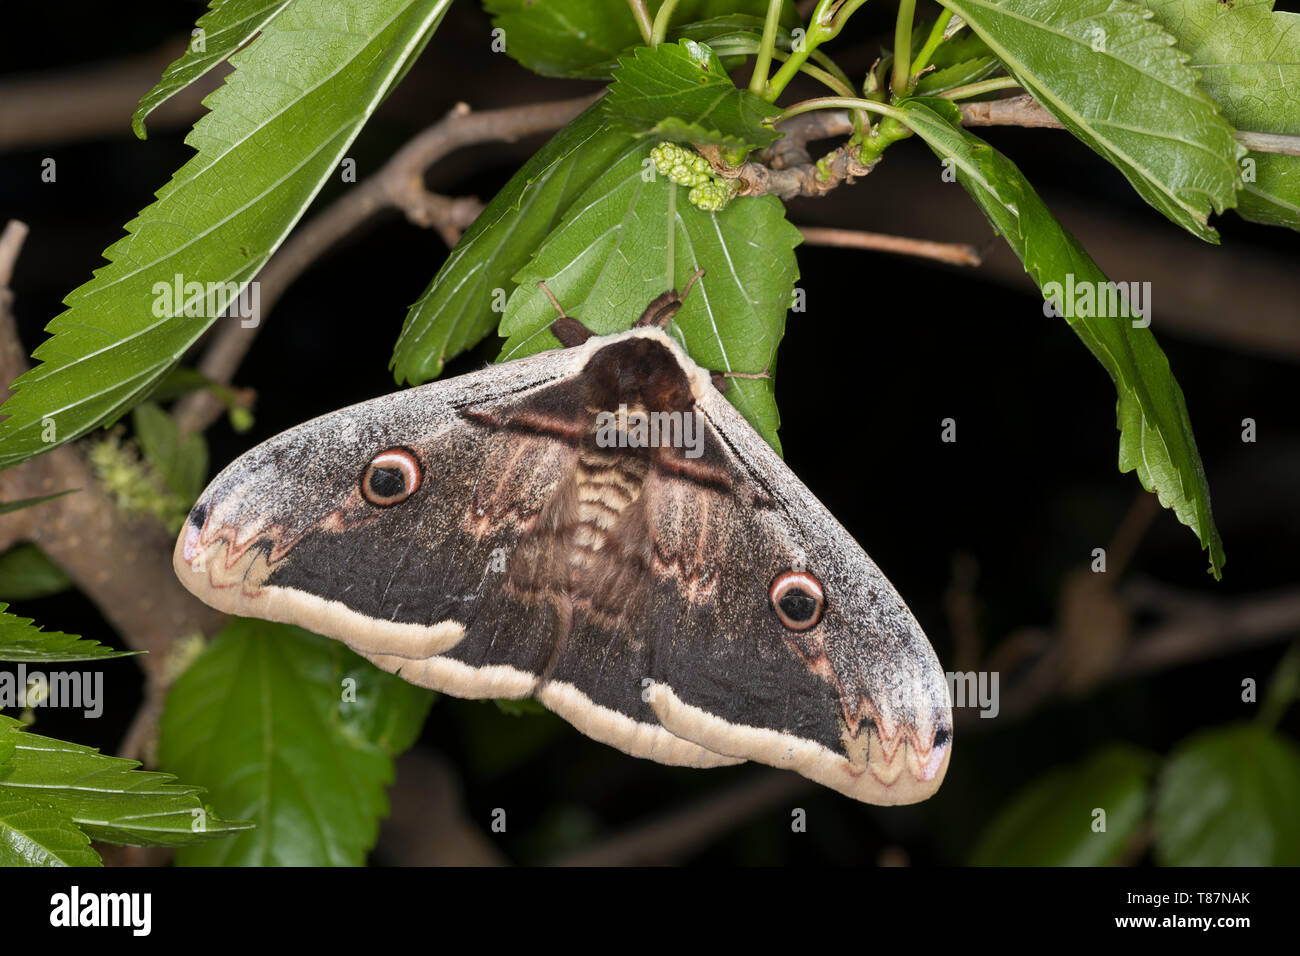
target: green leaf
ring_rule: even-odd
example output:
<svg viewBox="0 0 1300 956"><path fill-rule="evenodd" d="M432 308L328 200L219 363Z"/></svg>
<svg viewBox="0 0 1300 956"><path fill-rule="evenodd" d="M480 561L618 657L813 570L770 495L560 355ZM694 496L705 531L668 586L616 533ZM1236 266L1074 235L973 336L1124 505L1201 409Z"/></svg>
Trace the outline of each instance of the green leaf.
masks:
<svg viewBox="0 0 1300 956"><path fill-rule="evenodd" d="M758 148L768 146L781 135L761 122L780 115L781 110L749 91L738 89L726 74L715 53L706 45L688 39L677 43L666 43L654 48L640 47L631 55L621 59L606 102L609 117L647 136L677 141Z"/></svg>
<svg viewBox="0 0 1300 956"><path fill-rule="evenodd" d="M799 270L793 252L801 236L785 219L782 203L774 196L735 199L720 213L706 213L686 203L686 192L661 177L649 182L644 175L652 141L624 155L587 189L517 277L518 287L508 302L499 333L508 337L499 360L519 357L559 346L548 330L556 312L536 283L544 280L567 312L599 335L630 329L652 299L671 287L681 288L698 267L706 270L668 329L699 365L712 371L761 373L774 359ZM776 431L779 423L771 379L732 379L726 396L770 444L779 449Z"/></svg>
<svg viewBox="0 0 1300 956"><path fill-rule="evenodd" d="M644 42L627 4L621 0L485 0L485 7L493 16L494 27L503 30L507 54L535 72L545 75L601 79L608 77L621 53ZM680 0L673 14L671 34L689 23L735 14L763 17L768 0ZM792 0L784 0L781 23L787 27L799 25ZM646 5L652 20L661 0L648 0Z"/></svg>
<svg viewBox="0 0 1300 956"><path fill-rule="evenodd" d="M1023 789L990 823L975 848L971 862L978 866L1096 866L1117 863L1145 818L1153 756L1126 745L1116 745L1097 752L1083 762L1051 772ZM1095 829L1102 821L1096 810L1104 810L1104 831Z"/></svg>
<svg viewBox="0 0 1300 956"><path fill-rule="evenodd" d="M1222 543L1211 512L1209 489L1197 448L1183 394L1149 328L1135 328L1128 317L1071 316L1066 321L1110 375L1118 393L1117 418L1120 434L1119 471L1135 470L1143 487L1156 493L1163 507L1172 508L1179 520L1193 530L1208 553L1212 572L1218 577L1224 561ZM957 170L957 178L1016 253L1045 296L1061 287L1055 300L1059 314L1065 286L1101 288L1108 279L1073 236L1056 221L1016 165L975 135L952 125L961 114L949 100L903 100L904 121Z"/></svg>
<svg viewBox="0 0 1300 956"><path fill-rule="evenodd" d="M963 29L941 42L930 57L929 63L939 69L945 68L975 59L982 59L993 55L991 50L982 38L968 29ZM930 20L914 28L912 34L912 59L917 56L927 40L934 21Z"/></svg>
<svg viewBox="0 0 1300 956"><path fill-rule="evenodd" d="M744 14L731 14L670 28L666 38L673 41L692 40L706 44L716 53L725 69L729 71L741 65L746 57L755 54L760 46L764 24L764 17ZM819 49L812 52L810 59L843 79L845 85L851 88L853 84L836 64ZM775 49L790 52L795 40L791 30L779 25L775 35Z"/></svg>
<svg viewBox="0 0 1300 956"><path fill-rule="evenodd" d="M145 397L262 267L336 168L363 125L431 36L451 0L297 0L264 26L258 38L230 58L235 71L206 101L212 111L199 120L187 141L198 152L158 194L158 199L127 226L128 235L105 251L109 264L64 301L70 308L46 326L51 335L33 354L41 363L16 380L16 391L0 412L11 417L0 423L0 467L10 466L111 422ZM170 293L179 275L182 284L199 283L205 292Z"/></svg>
<svg viewBox="0 0 1300 956"><path fill-rule="evenodd" d="M933 96L989 77L1001 71L1003 65L980 37L966 29L940 44L930 58L932 69L922 74L914 90L916 96ZM926 25L913 31L913 59L918 54L928 35L930 27Z"/></svg>
<svg viewBox="0 0 1300 956"><path fill-rule="evenodd" d="M256 820L257 829L234 840L188 849L176 856L180 865L361 865L377 836L379 820L388 811L384 789L393 779L393 756L414 741L433 694L374 668L341 644L293 627L256 620L236 620L217 635L205 653L182 674L169 696L161 724L160 749L162 763L209 787L213 803L227 812Z"/></svg>
<svg viewBox="0 0 1300 956"><path fill-rule="evenodd" d="M1195 73L1185 65L1186 55L1173 48L1173 38L1150 19L1150 12L1125 0L945 0L943 5L963 18L999 57L1013 76L1071 132L1119 169L1148 203L1200 238L1217 243L1217 232L1206 224L1210 208L1219 213L1235 205L1239 171L1236 163L1243 151L1214 101L1197 85Z"/></svg>
<svg viewBox="0 0 1300 956"><path fill-rule="evenodd" d="M1300 13L1273 12L1273 0L1144 0L1159 22L1176 37L1180 48L1190 56L1188 64L1199 72L1201 85L1222 107L1227 117L1238 129L1300 136ZM1250 152L1254 168L1243 161L1243 180L1237 210L1245 219L1300 230L1300 157L1273 153Z"/></svg>
<svg viewBox="0 0 1300 956"><path fill-rule="evenodd" d="M145 456L161 476L168 487L186 506L195 501L204 488L208 469L208 454L206 442L201 434L191 433L182 438L174 419L153 402L144 402L133 410L133 424L136 438Z"/></svg>
<svg viewBox="0 0 1300 956"><path fill-rule="evenodd" d="M956 62L951 66L925 73L917 82L914 93L919 96L928 96L937 95L990 77L1000 72L1002 68L1000 61L991 56Z"/></svg>
<svg viewBox="0 0 1300 956"><path fill-rule="evenodd" d="M146 139L145 119L155 108L223 62L241 46L253 37L288 5L288 0L212 0L209 12L200 17L196 25L202 32L201 37L192 36L185 54L169 65L154 88L143 97L132 118L133 130L140 139Z"/></svg>
<svg viewBox="0 0 1300 956"><path fill-rule="evenodd" d="M80 489L69 489L53 494L22 499L11 502L0 502L0 515L4 515L48 502L72 493Z"/></svg>
<svg viewBox="0 0 1300 956"><path fill-rule="evenodd" d="M199 801L200 788L173 783L174 775L136 770L137 762L104 755L91 748L24 732L17 736L14 757L0 767L0 799L13 793L67 815L90 839L116 844L182 846L211 840L251 827L251 823L221 820ZM18 721L0 714L0 731L20 726Z"/></svg>
<svg viewBox="0 0 1300 956"><path fill-rule="evenodd" d="M136 655L139 651L117 651L101 645L97 641L59 632L45 632L30 619L7 613L8 603L0 603L0 661L21 662L60 662L98 660Z"/></svg>
<svg viewBox="0 0 1300 956"><path fill-rule="evenodd" d="M598 102L562 129L518 171L475 220L407 316L391 362L397 381L418 384L439 376L445 361L476 345L499 324L506 296L514 289L513 275L525 264L575 198L623 155L638 146L635 138L606 124L602 104Z"/></svg>
<svg viewBox="0 0 1300 956"><path fill-rule="evenodd" d="M1181 866L1300 866L1300 767L1300 751L1290 740L1258 725L1236 725L1202 732L1181 743L1171 754L1159 778L1155 809L1156 855L1161 864Z"/></svg>
<svg viewBox="0 0 1300 956"><path fill-rule="evenodd" d="M24 543L15 546L0 556L0 601L26 600L50 596L71 589L74 583L63 571L47 558L36 544Z"/></svg>
<svg viewBox="0 0 1300 956"><path fill-rule="evenodd" d="M430 690L416 686L378 669L367 660L349 651L341 653L336 642L329 642L330 653L342 658L344 668L341 680L334 685L355 688L346 701L337 704L343 732L359 747L376 747L391 756L399 755L416 743L436 694Z"/></svg>
<svg viewBox="0 0 1300 956"><path fill-rule="evenodd" d="M97 867L103 865L99 855L91 848L89 839L67 814L32 802L21 793L0 788L0 866L74 866Z"/></svg>

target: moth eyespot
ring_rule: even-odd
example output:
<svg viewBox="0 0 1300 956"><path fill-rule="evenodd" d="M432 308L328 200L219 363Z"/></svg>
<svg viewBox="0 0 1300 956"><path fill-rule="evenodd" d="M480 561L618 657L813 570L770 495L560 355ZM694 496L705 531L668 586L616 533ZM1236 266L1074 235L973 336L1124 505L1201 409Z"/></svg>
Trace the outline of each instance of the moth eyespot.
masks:
<svg viewBox="0 0 1300 956"><path fill-rule="evenodd" d="M801 570L787 570L778 575L770 585L769 596L773 611L785 628L795 631L806 631L816 626L822 618L825 606L825 593L819 580L809 572Z"/></svg>
<svg viewBox="0 0 1300 956"><path fill-rule="evenodd" d="M361 477L360 486L363 497L370 503L379 507L388 507L404 501L418 489L422 480L422 472L418 459L410 450L402 447L396 447L379 453L372 458Z"/></svg>

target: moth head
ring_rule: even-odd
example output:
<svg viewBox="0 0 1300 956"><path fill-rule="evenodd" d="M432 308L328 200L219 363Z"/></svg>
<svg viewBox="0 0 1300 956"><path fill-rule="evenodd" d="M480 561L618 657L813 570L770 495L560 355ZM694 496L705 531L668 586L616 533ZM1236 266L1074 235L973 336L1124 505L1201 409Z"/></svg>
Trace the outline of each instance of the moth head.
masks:
<svg viewBox="0 0 1300 956"><path fill-rule="evenodd" d="M685 410L691 407L694 401L689 380L679 361L665 345L653 338L637 336L620 340L597 350L586 365L583 378L584 400L588 406L604 409L621 402L658 410Z"/></svg>

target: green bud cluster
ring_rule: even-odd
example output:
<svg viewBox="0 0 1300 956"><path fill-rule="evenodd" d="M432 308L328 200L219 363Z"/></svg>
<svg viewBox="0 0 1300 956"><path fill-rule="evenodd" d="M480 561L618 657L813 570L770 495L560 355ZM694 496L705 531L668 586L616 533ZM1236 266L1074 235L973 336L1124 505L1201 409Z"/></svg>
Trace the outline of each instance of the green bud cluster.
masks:
<svg viewBox="0 0 1300 956"><path fill-rule="evenodd" d="M724 209L739 187L737 182L717 176L706 159L690 148L671 142L661 142L651 152L651 157L659 174L679 185L689 188L688 200L691 204L704 211L715 212Z"/></svg>
<svg viewBox="0 0 1300 956"><path fill-rule="evenodd" d="M698 187L710 182L712 178L712 169L705 158L692 150L673 142L662 142L652 150L651 157L659 174L684 187Z"/></svg>
<svg viewBox="0 0 1300 956"><path fill-rule="evenodd" d="M129 517L148 515L156 519L172 533L176 533L183 524L190 507L169 489L161 477L140 454L134 443L123 439L119 431L115 430L101 440L92 444L89 450L89 460L93 471L121 511Z"/></svg>
<svg viewBox="0 0 1300 956"><path fill-rule="evenodd" d="M692 188L688 195L688 200L699 209L710 212L718 212L728 204L739 185L737 181L716 179L705 184Z"/></svg>

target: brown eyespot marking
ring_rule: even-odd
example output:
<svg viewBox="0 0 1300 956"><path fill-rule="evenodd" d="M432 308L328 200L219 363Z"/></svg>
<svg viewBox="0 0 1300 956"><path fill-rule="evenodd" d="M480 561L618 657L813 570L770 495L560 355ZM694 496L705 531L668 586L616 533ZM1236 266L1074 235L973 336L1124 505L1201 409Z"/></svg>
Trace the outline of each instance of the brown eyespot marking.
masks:
<svg viewBox="0 0 1300 956"><path fill-rule="evenodd" d="M788 570L777 575L770 587L769 596L772 607L777 617L786 628L795 631L804 631L815 627L821 619L825 608L825 593L818 579L807 571Z"/></svg>
<svg viewBox="0 0 1300 956"><path fill-rule="evenodd" d="M418 489L422 480L422 470L415 454L405 447L395 447L379 453L372 458L362 475L360 484L362 494L368 502L379 507L388 507L404 501Z"/></svg>

